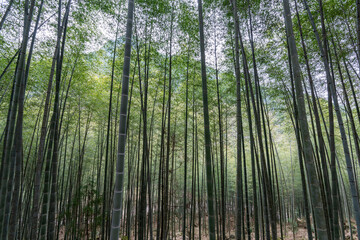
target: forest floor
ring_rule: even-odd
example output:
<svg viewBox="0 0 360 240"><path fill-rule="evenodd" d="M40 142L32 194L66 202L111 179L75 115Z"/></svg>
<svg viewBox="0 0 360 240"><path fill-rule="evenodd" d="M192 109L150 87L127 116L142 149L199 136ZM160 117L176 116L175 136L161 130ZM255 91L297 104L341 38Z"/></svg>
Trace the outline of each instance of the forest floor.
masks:
<svg viewBox="0 0 360 240"><path fill-rule="evenodd" d="M303 240L308 239L308 235L307 230L306 223L305 219L297 219L295 225L296 227L292 228L292 224L288 223L283 231L283 240ZM228 223L227 228L230 227L231 230L226 232L226 240L236 239L235 234L235 223L232 217ZM199 236L199 226L195 223L193 237L190 239L200 239L205 240L209 239L207 233L203 231L204 226L201 227L202 231L201 238ZM351 221L353 237L352 240L359 240L357 234L356 228L356 224L353 218ZM176 240L182 240L183 238L182 231L177 231L175 235L170 234L169 239ZM345 240L351 240L351 236L348 223L346 221L345 226ZM64 240L64 228L60 228L59 240ZM278 225L278 229L277 233L278 235L278 239L281 239L281 232L280 225ZM92 239L88 237L87 238L85 233L80 239ZM252 233L251 239L255 239L254 233ZM190 232L188 232L186 236L190 236ZM315 239L315 235L313 231L313 239ZM119 240L126 239L128 238L119 238ZM88 236L91 236L90 230ZM154 232L154 237L156 236L156 232Z"/></svg>
<svg viewBox="0 0 360 240"><path fill-rule="evenodd" d="M285 229L283 229L284 240L303 240L308 239L308 234L305 219L297 219L295 228L292 227L292 224L287 224ZM231 231L226 233L227 240L236 239L235 234L235 224L231 221L230 221ZM355 220L352 219L352 224L353 240L358 240L358 239ZM345 226L345 239L347 240L351 240L350 232L348 223L346 223ZM200 239L199 236L199 231L198 226L195 226L194 240L195 239ZM177 240L181 240L183 239L182 234L182 232L177 232L175 239ZM209 238L207 234L202 234L201 239L205 240ZM278 239L282 239L280 238L281 234L281 230L279 225L278 228ZM255 237L253 233L251 239L255 239ZM313 239L315 239L315 234L313 231Z"/></svg>

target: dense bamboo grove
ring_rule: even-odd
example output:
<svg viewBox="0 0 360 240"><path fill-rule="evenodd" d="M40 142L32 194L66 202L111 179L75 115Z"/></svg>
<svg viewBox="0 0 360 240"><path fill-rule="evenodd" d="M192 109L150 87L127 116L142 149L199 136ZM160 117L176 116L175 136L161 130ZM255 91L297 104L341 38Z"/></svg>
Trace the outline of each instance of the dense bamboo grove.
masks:
<svg viewBox="0 0 360 240"><path fill-rule="evenodd" d="M360 109L358 101L360 90L360 0L227 0L223 1L203 0L108 0L104 1L86 0L7 0L0 3L0 236L0 240L31 239L249 239L358 239L360 228L359 176L360 172Z"/></svg>

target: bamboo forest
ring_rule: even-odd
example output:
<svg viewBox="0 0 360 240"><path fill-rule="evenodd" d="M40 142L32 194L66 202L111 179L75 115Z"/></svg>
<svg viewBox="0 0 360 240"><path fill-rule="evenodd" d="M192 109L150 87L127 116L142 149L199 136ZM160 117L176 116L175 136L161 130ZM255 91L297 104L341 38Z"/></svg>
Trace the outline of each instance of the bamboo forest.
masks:
<svg viewBox="0 0 360 240"><path fill-rule="evenodd" d="M169 240L203 239L272 240L316 239L321 240L358 240L360 234L360 0L0 0L0 240Z"/></svg>

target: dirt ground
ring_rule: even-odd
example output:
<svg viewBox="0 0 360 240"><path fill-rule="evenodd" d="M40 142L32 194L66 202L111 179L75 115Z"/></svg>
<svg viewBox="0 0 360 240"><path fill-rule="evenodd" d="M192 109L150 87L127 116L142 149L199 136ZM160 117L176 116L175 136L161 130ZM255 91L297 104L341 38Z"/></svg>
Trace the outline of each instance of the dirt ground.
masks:
<svg viewBox="0 0 360 240"><path fill-rule="evenodd" d="M304 240L308 239L308 234L306 226L306 222L305 219L297 219L295 228L292 227L292 224L287 224L285 229L283 229L284 238L282 239L287 240ZM358 240L358 239L355 220L352 220L352 224L353 240ZM345 239L347 240L351 240L350 234L349 225L347 222L344 227L345 227ZM235 237L235 230L229 230L231 231L226 233L227 240L233 239L237 239ZM194 239L200 239L198 234L199 230L197 226L196 225L195 230ZM182 240L182 233L178 232L175 239L178 240ZM278 239L281 239L281 233L280 226L278 226ZM208 239L208 236L206 234L202 234L201 239L204 240ZM235 224L231 221L230 223L231 229L235 229ZM251 239L255 239L255 237L253 233ZM315 240L315 234L313 231L313 237Z"/></svg>
<svg viewBox="0 0 360 240"><path fill-rule="evenodd" d="M288 223L283 230L284 240L303 240L308 239L308 236L305 219L297 219L294 225L297 227L292 227L292 224ZM227 229L231 229L226 234L226 240L236 239L235 236L235 224L232 218L227 225ZM207 233L205 232L201 234L201 239L199 236L199 228L195 223L194 235L194 239L200 239L205 240L209 239ZM351 220L352 224L352 230L353 236L352 240L359 240L357 235L356 226L355 220ZM346 221L344 228L345 228L345 240L351 240L351 237L349 225ZM182 231L177 231L174 237L170 234L169 239L176 240L183 240ZM64 239L64 228L61 228L59 236L59 239L62 240ZM278 226L278 239L281 239L281 233L280 226ZM187 237L191 235L189 231L186 239L191 239ZM251 238L251 239L255 239L253 232ZM85 236L80 238L83 239L89 239ZM153 236L156 237L156 232L154 232ZM118 238L122 240L129 238ZM315 240L315 235L313 231L313 236ZM202 225L202 232L204 228ZM91 236L91 232L90 234L87 236Z"/></svg>

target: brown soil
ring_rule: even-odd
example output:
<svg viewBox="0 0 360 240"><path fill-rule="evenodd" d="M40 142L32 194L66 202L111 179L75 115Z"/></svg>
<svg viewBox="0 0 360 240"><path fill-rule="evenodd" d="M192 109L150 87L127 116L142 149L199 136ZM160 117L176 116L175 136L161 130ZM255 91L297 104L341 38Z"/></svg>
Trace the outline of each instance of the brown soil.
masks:
<svg viewBox="0 0 360 240"><path fill-rule="evenodd" d="M305 219L297 219L294 229L291 224L287 224L283 232L284 236L283 240L303 240L308 239L308 235L306 225ZM232 229L226 233L226 240L235 239L235 224L232 218L226 227ZM353 236L353 240L358 240L356 229L356 225L355 220L351 221ZM349 225L346 221L344 228L345 228L345 240L351 240L350 234ZM169 239L179 240L183 239L181 231L177 231L174 237L170 234ZM194 234L194 239L200 239L199 234L199 228L196 223ZM201 239L204 240L208 239L208 236L206 232L204 232L204 226L202 226L202 230ZM64 239L64 228L61 228L59 236L59 239L62 240ZM280 226L278 226L278 239L281 239L281 233ZM255 239L253 232L251 239ZM187 232L187 236L189 236L191 232ZM313 237L315 240L315 235L313 231ZM118 238L120 239L126 239L128 238ZM154 231L154 237L156 234ZM81 239L87 239L86 237ZM185 239L189 239L188 237Z"/></svg>

